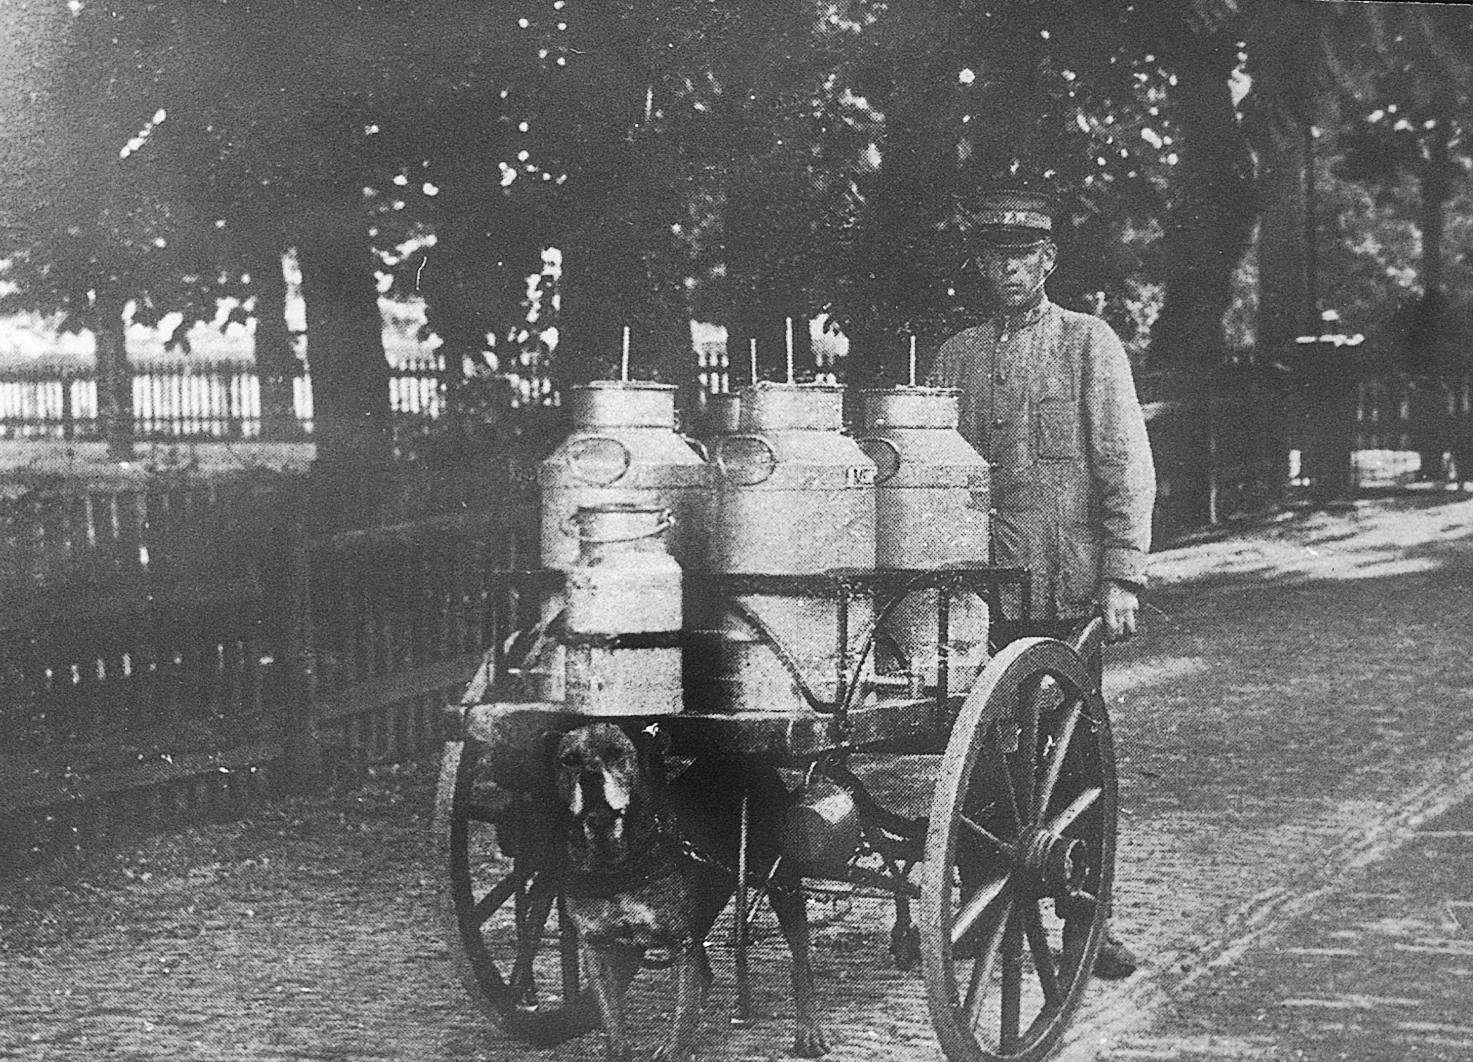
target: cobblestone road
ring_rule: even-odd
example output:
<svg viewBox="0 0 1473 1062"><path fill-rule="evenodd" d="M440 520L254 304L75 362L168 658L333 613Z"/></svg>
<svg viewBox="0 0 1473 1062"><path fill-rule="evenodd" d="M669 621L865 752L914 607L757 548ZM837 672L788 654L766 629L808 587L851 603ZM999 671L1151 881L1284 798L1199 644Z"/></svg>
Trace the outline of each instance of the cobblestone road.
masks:
<svg viewBox="0 0 1473 1062"><path fill-rule="evenodd" d="M1455 809L1473 787L1473 501L1365 503L1346 515L1289 518L1246 535L1166 552L1146 638L1109 658L1107 686L1120 743L1123 811L1117 926L1152 962L1128 982L1096 985L1066 1042L1063 1058L1381 1058L1473 1056L1465 1002L1473 959L1466 879L1473 818ZM453 976L431 904L438 882L424 848L432 772L422 769L383 775L356 791L278 805L252 819L125 846L39 879L0 888L0 1057L32 1059L320 1059L567 1060L599 1057L594 1036L545 1052L502 1039L476 1012ZM860 898L818 930L818 982L837 1060L938 1060L918 977L888 967L880 910ZM755 960L758 1023L729 1029L730 969L717 939L718 984L701 1031L702 1058L783 1058L787 1040L786 965L769 924ZM658 1009L660 982L648 974L643 1006Z"/></svg>

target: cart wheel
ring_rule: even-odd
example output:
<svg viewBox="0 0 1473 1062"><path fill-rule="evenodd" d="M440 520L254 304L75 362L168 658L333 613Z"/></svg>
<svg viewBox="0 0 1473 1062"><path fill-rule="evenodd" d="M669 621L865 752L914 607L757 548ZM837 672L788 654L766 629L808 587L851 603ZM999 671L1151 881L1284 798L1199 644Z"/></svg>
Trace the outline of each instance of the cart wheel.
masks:
<svg viewBox="0 0 1473 1062"><path fill-rule="evenodd" d="M439 861L448 878L440 893L446 937L467 989L487 1013L504 1029L532 1042L552 1043L578 1035L597 1025L596 1009L589 999L580 999L576 932L563 906L557 854L563 846L548 843L556 822L552 804L546 797L495 787L479 768L485 747L472 739L445 743L433 827ZM548 929L555 914L556 930Z"/></svg>
<svg viewBox="0 0 1473 1062"><path fill-rule="evenodd" d="M1103 702L1079 657L1062 642L1032 637L1009 644L983 669L962 707L943 759L932 804L921 884L920 930L923 966L932 1021L943 1051L952 1062L1008 1059L1035 1062L1046 1057L1064 1031L1087 986L1108 916L1116 835L1117 795L1111 731Z"/></svg>

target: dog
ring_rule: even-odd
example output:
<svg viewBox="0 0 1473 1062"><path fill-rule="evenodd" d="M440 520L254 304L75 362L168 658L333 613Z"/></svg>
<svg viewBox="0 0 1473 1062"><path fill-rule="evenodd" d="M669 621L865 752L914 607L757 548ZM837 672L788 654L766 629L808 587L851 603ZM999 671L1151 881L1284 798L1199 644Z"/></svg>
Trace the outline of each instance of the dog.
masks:
<svg viewBox="0 0 1473 1062"><path fill-rule="evenodd" d="M829 1050L816 1010L804 897L797 869L778 857L776 837L787 793L775 770L734 760L698 761L666 786L656 752L638 747L619 726L600 722L569 731L556 743L555 789L567 812L565 894L607 1040L607 1058L614 1062L631 1060L633 1047L623 1008L624 993L650 950L669 951L677 992L669 1033L654 1058L680 1062L689 1058L702 1004L714 980L703 941L735 889L743 785L748 790L748 874L769 883L769 896L791 951L795 1007L794 1054L817 1058Z"/></svg>

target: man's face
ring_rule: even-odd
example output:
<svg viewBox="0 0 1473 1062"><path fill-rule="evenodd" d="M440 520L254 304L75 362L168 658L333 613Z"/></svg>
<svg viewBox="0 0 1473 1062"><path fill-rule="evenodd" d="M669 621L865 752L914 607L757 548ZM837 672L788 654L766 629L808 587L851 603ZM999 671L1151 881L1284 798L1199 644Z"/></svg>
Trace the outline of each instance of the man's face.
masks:
<svg viewBox="0 0 1473 1062"><path fill-rule="evenodd" d="M1045 281L1053 270L1056 258L1056 248L1051 240L1028 248L983 246L976 259L988 295L998 305L1007 309L1019 309L1031 305L1038 297Z"/></svg>

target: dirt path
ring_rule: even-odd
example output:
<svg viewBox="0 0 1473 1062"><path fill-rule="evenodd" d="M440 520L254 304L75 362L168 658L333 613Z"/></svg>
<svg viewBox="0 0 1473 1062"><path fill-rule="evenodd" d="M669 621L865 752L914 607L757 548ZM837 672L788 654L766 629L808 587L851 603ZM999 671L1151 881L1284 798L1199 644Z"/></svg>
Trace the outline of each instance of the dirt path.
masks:
<svg viewBox="0 0 1473 1062"><path fill-rule="evenodd" d="M1068 1059L1262 1057L1296 1041L1295 1009L1279 1007L1269 1026L1212 1010L1211 1002L1236 999L1224 985L1291 936L1305 949L1326 906L1394 892L1377 874L1396 876L1418 830L1473 789L1473 501L1364 503L1348 514L1288 519L1245 535L1163 553L1148 637L1109 659L1107 684L1120 744L1123 810L1117 923L1123 936L1151 957L1151 967L1120 985L1096 985L1063 1053ZM432 772L387 772L357 791L283 804L253 820L147 841L0 894L0 1057L35 1059L570 1059L599 1057L594 1037L546 1052L504 1040L476 1012L453 977L430 903L439 884L423 846ZM859 904L819 932L817 969L836 1059L938 1059L918 977L889 969L874 912ZM756 958L758 1013L775 1016L744 1029L727 1028L729 966L716 941L719 984L702 1025L702 1058L780 1058L786 1049L786 971L768 925Z"/></svg>

